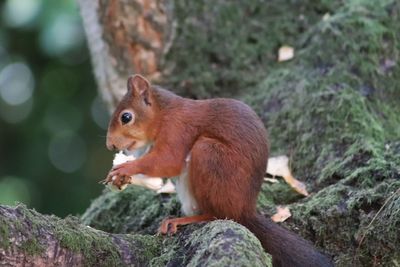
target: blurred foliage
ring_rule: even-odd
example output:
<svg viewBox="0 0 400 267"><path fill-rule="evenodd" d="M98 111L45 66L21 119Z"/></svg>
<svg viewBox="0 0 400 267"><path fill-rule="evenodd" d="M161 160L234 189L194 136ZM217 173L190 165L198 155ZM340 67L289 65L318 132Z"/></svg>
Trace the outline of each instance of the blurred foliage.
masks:
<svg viewBox="0 0 400 267"><path fill-rule="evenodd" d="M81 213L103 187L97 183L106 173L111 163L111 155L106 150L104 145L108 116L97 94L96 87L91 70L90 62L77 5L74 0L8 0L1 3L0 36L0 204L14 204L18 201L23 202L41 212L63 215Z"/></svg>

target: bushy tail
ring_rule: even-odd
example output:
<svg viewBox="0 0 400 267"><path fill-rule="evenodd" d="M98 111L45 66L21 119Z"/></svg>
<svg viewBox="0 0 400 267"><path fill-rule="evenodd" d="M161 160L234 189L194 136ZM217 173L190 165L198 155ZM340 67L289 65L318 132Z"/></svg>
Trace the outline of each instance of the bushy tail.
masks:
<svg viewBox="0 0 400 267"><path fill-rule="evenodd" d="M332 262L329 258L318 251L313 247L311 243L271 221L271 220L260 215L255 216L255 217L243 219L241 223L249 229L261 242L265 250L272 255L274 267L307 267L305 266L320 267L333 266Z"/></svg>

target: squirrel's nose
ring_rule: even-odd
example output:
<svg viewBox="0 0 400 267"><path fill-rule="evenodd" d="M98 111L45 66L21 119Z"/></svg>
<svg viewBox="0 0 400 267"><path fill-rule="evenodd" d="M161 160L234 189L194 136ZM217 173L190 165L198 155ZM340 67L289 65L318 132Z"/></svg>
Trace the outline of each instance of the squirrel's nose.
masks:
<svg viewBox="0 0 400 267"><path fill-rule="evenodd" d="M117 150L116 146L114 145L112 145L107 148L112 151Z"/></svg>
<svg viewBox="0 0 400 267"><path fill-rule="evenodd" d="M107 147L110 151L117 150L117 148L110 139L111 138L107 138L106 147L107 145Z"/></svg>

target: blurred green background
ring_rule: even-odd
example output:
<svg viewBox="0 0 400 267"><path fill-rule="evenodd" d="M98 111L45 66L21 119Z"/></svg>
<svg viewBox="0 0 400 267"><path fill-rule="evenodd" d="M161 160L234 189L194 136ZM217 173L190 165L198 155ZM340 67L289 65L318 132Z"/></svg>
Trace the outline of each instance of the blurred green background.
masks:
<svg viewBox="0 0 400 267"><path fill-rule="evenodd" d="M91 201L104 187L96 182L105 176L110 167L112 154L105 149L105 139L108 115L103 104L97 95L96 86L91 69L90 61L78 8L75 0L7 0L1 2L0 51L0 204L15 205L16 202L22 202L41 212L61 215L82 213Z"/></svg>

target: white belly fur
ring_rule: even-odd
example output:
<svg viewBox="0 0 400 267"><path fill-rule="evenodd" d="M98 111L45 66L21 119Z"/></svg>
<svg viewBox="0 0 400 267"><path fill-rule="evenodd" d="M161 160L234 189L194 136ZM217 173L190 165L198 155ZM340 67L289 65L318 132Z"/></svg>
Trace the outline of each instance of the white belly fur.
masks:
<svg viewBox="0 0 400 267"><path fill-rule="evenodd" d="M181 204L181 209L184 215L189 216L191 216L199 213L197 202L192 194L189 189L189 179L188 168L187 166L190 160L190 155L188 155L186 159L186 166L181 174L177 180L176 185L176 190L178 198Z"/></svg>
<svg viewBox="0 0 400 267"><path fill-rule="evenodd" d="M179 200L181 204L181 209L184 215L189 216L194 215L199 213L198 207L197 203L189 189L189 185L188 164L190 161L190 154L185 158L186 165L181 174L178 178L176 182L176 187L175 187L177 194ZM133 151L124 151L128 155L134 155L135 157L139 157L144 155L149 151L152 144L149 144L140 149Z"/></svg>

